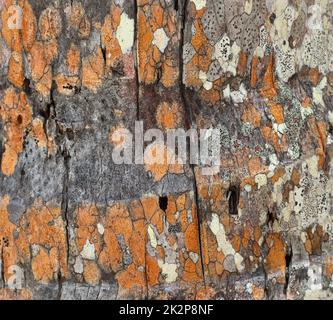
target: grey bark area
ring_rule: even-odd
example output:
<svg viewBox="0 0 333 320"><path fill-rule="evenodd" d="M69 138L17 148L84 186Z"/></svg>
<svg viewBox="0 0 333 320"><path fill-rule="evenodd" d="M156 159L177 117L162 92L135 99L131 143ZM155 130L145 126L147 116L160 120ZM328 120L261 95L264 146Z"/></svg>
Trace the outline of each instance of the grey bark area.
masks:
<svg viewBox="0 0 333 320"><path fill-rule="evenodd" d="M333 277L332 222L333 68L333 1L227 0L99 0L51 0L0 0L0 299L114 300L119 299L332 299ZM155 164L135 156L134 146L149 129L158 129L165 138L171 129L190 130L216 129L219 135L210 142L209 153L221 149L219 169L215 171L200 159L199 163L171 164L164 159L170 152L160 140L143 145L150 155L163 151L163 163ZM123 147L115 133L125 131L133 138L132 164L116 164L113 155Z"/></svg>

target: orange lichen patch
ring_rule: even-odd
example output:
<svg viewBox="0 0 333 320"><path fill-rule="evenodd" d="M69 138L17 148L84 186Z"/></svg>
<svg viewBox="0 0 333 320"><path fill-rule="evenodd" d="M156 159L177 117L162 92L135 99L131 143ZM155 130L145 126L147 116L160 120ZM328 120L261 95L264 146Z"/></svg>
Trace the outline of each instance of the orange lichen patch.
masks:
<svg viewBox="0 0 333 320"><path fill-rule="evenodd" d="M138 200L133 200L131 203L130 210L130 214L133 221L136 221L140 219L144 219L144 212L143 207L140 201Z"/></svg>
<svg viewBox="0 0 333 320"><path fill-rule="evenodd" d="M5 124L6 141L5 146L5 151L3 155L1 166L2 171L5 175L9 176L13 174L18 160L18 155L23 149L23 142L25 130L27 129L31 122L32 113L31 108L27 101L26 96L23 92L17 94L11 87L5 91L4 99L0 106L0 117Z"/></svg>
<svg viewBox="0 0 333 320"><path fill-rule="evenodd" d="M324 275L329 278L332 278L333 274L333 258L331 257L326 257L324 268Z"/></svg>
<svg viewBox="0 0 333 320"><path fill-rule="evenodd" d="M161 234L163 232L164 228L164 221L165 215L163 211L159 209L153 216L150 221L156 228L158 233Z"/></svg>
<svg viewBox="0 0 333 320"><path fill-rule="evenodd" d="M198 275L196 265L191 259L187 259L184 265L184 270L183 277L182 277L184 281L188 283L200 281L201 279L202 278Z"/></svg>
<svg viewBox="0 0 333 320"><path fill-rule="evenodd" d="M320 73L318 67L314 68L310 68L309 73L309 75L308 75L311 82L314 87L316 87L318 85L320 77Z"/></svg>
<svg viewBox="0 0 333 320"><path fill-rule="evenodd" d="M148 255L146 257L146 268L148 284L151 286L158 285L159 283L159 276L161 271L155 258L152 257Z"/></svg>
<svg viewBox="0 0 333 320"><path fill-rule="evenodd" d="M121 15L121 10L119 7L111 5L110 14L107 15L101 30L101 36L102 44L105 48L106 52L106 64L107 70L114 68L117 64L122 55L122 51L120 45L116 36L116 32L118 27L120 23Z"/></svg>
<svg viewBox="0 0 333 320"><path fill-rule="evenodd" d="M57 279L59 266L58 263L58 253L57 249L53 247L49 253L43 248L39 248L39 252L36 257L33 258L31 264L33 274L36 281L47 284L51 281Z"/></svg>
<svg viewBox="0 0 333 320"><path fill-rule="evenodd" d="M259 111L252 105L247 105L245 110L244 111L242 116L242 120L243 122L252 124L254 128L256 128L260 127L261 121L261 115Z"/></svg>
<svg viewBox="0 0 333 320"><path fill-rule="evenodd" d="M174 155L164 144L154 143L146 148L144 156L145 169L151 172L155 180L160 181L170 170L170 173L183 173L183 165L177 162L176 158L173 164Z"/></svg>
<svg viewBox="0 0 333 320"><path fill-rule="evenodd" d="M175 102L171 104L166 103L168 102L163 102L158 106L156 116L157 122L161 128L168 129L174 129L178 127L182 122L182 114L181 114L179 105Z"/></svg>
<svg viewBox="0 0 333 320"><path fill-rule="evenodd" d="M312 244L310 239L306 239L304 246L305 249L308 254L312 254Z"/></svg>
<svg viewBox="0 0 333 320"><path fill-rule="evenodd" d="M300 182L301 176L301 175L300 171L295 168L294 168L292 172L291 179L291 180L295 186L298 186Z"/></svg>
<svg viewBox="0 0 333 320"><path fill-rule="evenodd" d="M76 76L66 76L62 74L60 74L56 76L55 75L54 79L56 83L58 92L64 95L70 96L75 94L78 89L79 87L80 89L81 83L80 78Z"/></svg>
<svg viewBox="0 0 333 320"><path fill-rule="evenodd" d="M253 228L250 222L246 222L245 227L244 225L243 231L242 246L245 248L247 248L249 244L249 242L252 238L253 232Z"/></svg>
<svg viewBox="0 0 333 320"><path fill-rule="evenodd" d="M164 21L164 10L159 3L153 3L151 6L151 10L152 16L151 20L151 25L153 32L157 30L159 28L163 27Z"/></svg>
<svg viewBox="0 0 333 320"><path fill-rule="evenodd" d="M259 57L255 56L252 58L251 71L251 76L250 83L252 88L255 88L257 84L258 79L257 72L258 58Z"/></svg>
<svg viewBox="0 0 333 320"><path fill-rule="evenodd" d="M252 285L252 293L254 300L263 300L265 296L265 292L264 288L257 287L256 285Z"/></svg>
<svg viewBox="0 0 333 320"><path fill-rule="evenodd" d="M118 240L115 234L112 230L111 228L107 228L104 233L104 242L105 244L99 256L99 263L105 271L109 272L112 271L117 272L121 270L122 268L122 262L123 254L119 245Z"/></svg>
<svg viewBox="0 0 333 320"><path fill-rule="evenodd" d="M19 88L23 86L24 80L24 72L23 57L21 53L13 52L9 61L8 69L8 73L7 75L8 79L14 86L19 87Z"/></svg>
<svg viewBox="0 0 333 320"><path fill-rule="evenodd" d="M65 10L67 19L70 26L76 29L78 29L80 25L80 23L85 13L85 11L80 2L76 1L73 1L70 6L68 6Z"/></svg>
<svg viewBox="0 0 333 320"><path fill-rule="evenodd" d="M185 82L187 86L197 88L197 89L201 87L202 86L202 82L199 78L198 58L198 57L197 53L192 59L190 62L185 65L184 74L184 82Z"/></svg>
<svg viewBox="0 0 333 320"><path fill-rule="evenodd" d="M203 286L205 287L200 287L200 288L196 290L196 295L195 299L198 300L208 300L213 299L216 293L215 289L211 287L207 286Z"/></svg>
<svg viewBox="0 0 333 320"><path fill-rule="evenodd" d="M22 11L22 27L21 31L23 44L24 48L27 53L30 51L35 41L37 29L37 21L32 8L28 0L23 0L25 1L20 0L23 2Z"/></svg>
<svg viewBox="0 0 333 320"><path fill-rule="evenodd" d="M166 218L169 224L174 225L176 222L176 218L175 214L177 211L176 202L175 204L174 197L169 196L171 197L168 197L168 206L166 210ZM178 211L181 211L185 209L185 208L182 209Z"/></svg>
<svg viewBox="0 0 333 320"><path fill-rule="evenodd" d="M312 101L310 97L305 97L302 102L302 104L301 102L302 107L308 109L306 108L311 108L312 106Z"/></svg>
<svg viewBox="0 0 333 320"><path fill-rule="evenodd" d="M231 242L231 243L233 247L236 252L239 252L241 248L241 239L239 235L236 234L232 237Z"/></svg>
<svg viewBox="0 0 333 320"><path fill-rule="evenodd" d="M0 198L0 232L2 240L0 243L0 249L2 253L2 270L4 270L4 275L6 281L11 276L9 268L14 265L19 261L19 253L15 244L13 233L16 229L16 226L9 221L7 207L11 199L7 196L3 197L5 198Z"/></svg>
<svg viewBox="0 0 333 320"><path fill-rule="evenodd" d="M286 266L285 251L285 246L283 241L281 235L275 233L273 234L269 234L269 235L266 240L266 243L269 249L268 256L267 254L266 261L266 265L268 272L273 273L277 273L279 278L277 279L280 280L284 280L284 275Z"/></svg>
<svg viewBox="0 0 333 320"><path fill-rule="evenodd" d="M141 199L141 202L144 209L144 213L147 220L148 221L150 221L152 217L155 213L159 207L158 201L158 197L151 196L153 197L145 197Z"/></svg>
<svg viewBox="0 0 333 320"><path fill-rule="evenodd" d="M58 10L52 6L50 6L41 13L38 24L39 29L42 40L46 41L49 40L56 39L59 35L62 29L62 22L60 14Z"/></svg>
<svg viewBox="0 0 333 320"><path fill-rule="evenodd" d="M185 233L185 245L188 251L194 252L197 253L199 252L199 243L198 241L199 237L198 233L198 229L195 223L193 223L189 225Z"/></svg>
<svg viewBox="0 0 333 320"><path fill-rule="evenodd" d="M287 147L286 136L284 136L280 139L278 135L271 127L266 126L261 128L261 132L267 143L271 144L274 148L276 152L280 153L286 151Z"/></svg>
<svg viewBox="0 0 333 320"><path fill-rule="evenodd" d="M273 54L271 54L268 66L267 67L266 71L263 78L263 83L262 87L260 91L261 95L266 98L271 99L277 96L277 92L276 87L274 73L274 61Z"/></svg>
<svg viewBox="0 0 333 320"><path fill-rule="evenodd" d="M153 48L152 44L153 38L153 33L146 18L145 14L142 8L139 8L138 13L138 53L139 73L139 77L140 81L145 83L150 84L155 82L156 78L155 70L153 61Z"/></svg>
<svg viewBox="0 0 333 320"><path fill-rule="evenodd" d="M2 23L2 36L5 41L7 46L14 52L21 52L22 48L22 42L19 21L17 16L17 12L14 11L12 5L16 5L14 0L8 0L4 3L4 7L1 13L1 20L4 22L11 22L14 24L14 28L11 28L11 23Z"/></svg>
<svg viewBox="0 0 333 320"><path fill-rule="evenodd" d="M146 286L145 272L141 271L139 271L135 264L131 264L127 269L120 272L115 276L118 281L119 286L125 289L132 289L137 288L141 289Z"/></svg>
<svg viewBox="0 0 333 320"><path fill-rule="evenodd" d="M45 134L44 125L43 121L39 118L35 118L32 123L32 129L30 133L35 140L36 138L37 144L38 142L38 147L44 148L47 147L47 139Z"/></svg>
<svg viewBox="0 0 333 320"><path fill-rule="evenodd" d="M241 76L242 76L246 73L247 65L247 58L246 54L242 51L240 53L237 69L237 74Z"/></svg>
<svg viewBox="0 0 333 320"><path fill-rule="evenodd" d="M24 231L28 243L45 247L50 248L49 254L52 261L52 266L57 265L62 276L67 278L69 274L67 263L67 245L65 225L61 215L61 209L51 203L44 205L41 200L36 200L32 208L28 209L26 213L22 218L21 225ZM46 258L42 256L43 259L37 260L37 263ZM40 275L37 271L36 275Z"/></svg>
<svg viewBox="0 0 333 320"><path fill-rule="evenodd" d="M276 123L279 124L285 123L284 122L284 114L283 107L281 105L277 104L273 104L270 109L270 111L274 118Z"/></svg>
<svg viewBox="0 0 333 320"><path fill-rule="evenodd" d="M164 52L165 48L161 48L153 41L155 36L160 40L162 36L161 33L154 34L154 32L158 32L161 28L169 40L167 44L173 44L172 51L176 50L178 37L177 30L177 24L175 12L174 10L162 7L158 1L153 1L151 5L139 6L138 11L138 47L139 81L147 84L151 84L159 81L166 87L172 87L177 81L179 73L178 62L174 60L174 53L169 51Z"/></svg>
<svg viewBox="0 0 333 320"><path fill-rule="evenodd" d="M97 265L94 261L84 261L84 268L83 275L86 282L91 285L96 285L99 283L101 276L100 270L99 269Z"/></svg>
<svg viewBox="0 0 333 320"><path fill-rule="evenodd" d="M81 59L80 52L78 48L73 44L72 44L66 55L66 60L67 68L71 75L78 75L80 69Z"/></svg>
<svg viewBox="0 0 333 320"><path fill-rule="evenodd" d="M305 244L305 248L308 253L320 256L322 253L322 247L323 235L324 235L323 231L323 227L319 225L317 225L314 231L310 226L307 230L307 239Z"/></svg>
<svg viewBox="0 0 333 320"><path fill-rule="evenodd" d="M90 244L94 245L94 249L97 255L101 252L101 237L97 229L98 217L99 215L96 206L92 205L85 205L77 209L77 220L76 237L77 249L81 253L88 240Z"/></svg>
<svg viewBox="0 0 333 320"><path fill-rule="evenodd" d="M78 34L81 39L86 39L89 37L91 29L91 24L88 18L85 13L85 11L81 3L77 1L73 1L70 6L69 4L65 9L66 17L69 25L74 29L78 31Z"/></svg>
<svg viewBox="0 0 333 320"><path fill-rule="evenodd" d="M326 153L327 130L327 124L324 122L320 121L316 121L314 117L309 118L309 125L311 132L316 139L317 144L316 153L318 157L318 168L323 169L325 163Z"/></svg>
<svg viewBox="0 0 333 320"><path fill-rule="evenodd" d="M108 228L112 228L116 235L122 235L124 238L126 244L128 245L130 237L132 236L133 229L133 225L129 215L129 213L126 205L122 203L117 203L117 204L113 206L107 210L107 215L105 221L105 227Z"/></svg>
<svg viewBox="0 0 333 320"><path fill-rule="evenodd" d="M260 157L253 157L249 160L248 165L248 170L251 176L254 176L265 171L266 169L264 165L263 165Z"/></svg>
<svg viewBox="0 0 333 320"><path fill-rule="evenodd" d="M200 95L205 102L208 103L213 104L213 105L217 103L221 100L221 95L220 90L214 87L212 88L214 89L208 90L204 89L204 88L200 91Z"/></svg>
<svg viewBox="0 0 333 320"><path fill-rule="evenodd" d="M271 179L273 184L275 184L280 178L284 176L286 172L284 168L282 167L278 167L275 171L273 177Z"/></svg>
<svg viewBox="0 0 333 320"><path fill-rule="evenodd" d="M50 65L55 54L57 54L57 48L53 46L47 47L41 42L35 42L31 49L31 50L28 56L28 60L31 72L31 77L34 82L36 82L36 90L46 97L50 95L49 94L51 89L52 81L52 69ZM49 51L48 52L47 48L54 49ZM56 50L56 52L53 51Z"/></svg>
<svg viewBox="0 0 333 320"><path fill-rule="evenodd" d="M96 93L99 87L102 83L104 76L105 63L102 51L100 47L96 47L95 53L84 59L83 58L82 73L82 85L92 91Z"/></svg>
<svg viewBox="0 0 333 320"><path fill-rule="evenodd" d="M1 288L0 291L0 300L32 300L32 292L29 290L25 288L18 290L14 290L6 288Z"/></svg>
<svg viewBox="0 0 333 320"><path fill-rule="evenodd" d="M171 58L167 58L164 62L162 66L162 72L161 83L167 88L174 86L178 79L179 75L179 69L177 65L173 62Z"/></svg>

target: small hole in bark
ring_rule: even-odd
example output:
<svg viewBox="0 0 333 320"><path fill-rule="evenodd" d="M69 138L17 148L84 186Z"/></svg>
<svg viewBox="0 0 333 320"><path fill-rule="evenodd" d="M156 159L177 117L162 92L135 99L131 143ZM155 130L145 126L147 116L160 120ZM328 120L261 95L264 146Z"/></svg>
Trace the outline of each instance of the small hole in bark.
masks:
<svg viewBox="0 0 333 320"><path fill-rule="evenodd" d="M71 141L74 140L74 133L72 129L67 129L66 132L68 139L69 140Z"/></svg>
<svg viewBox="0 0 333 320"><path fill-rule="evenodd" d="M288 250L287 251L285 255L286 266L285 275L285 281L284 290L284 294L286 294L288 289L290 277L290 268L293 256L293 252L291 247L286 249Z"/></svg>
<svg viewBox="0 0 333 320"><path fill-rule="evenodd" d="M18 124L22 124L23 120L22 116L20 115L18 115L17 120Z"/></svg>
<svg viewBox="0 0 333 320"><path fill-rule="evenodd" d="M177 11L178 11L179 5L178 4L178 0L175 0L174 3L174 10Z"/></svg>
<svg viewBox="0 0 333 320"><path fill-rule="evenodd" d="M240 194L240 187L239 185L235 185L230 187L227 194L229 206L229 214L232 215L238 215L238 209Z"/></svg>
<svg viewBox="0 0 333 320"><path fill-rule="evenodd" d="M25 78L23 84L23 89L27 96L28 94L28 96L32 94L31 93L30 80L28 78Z"/></svg>
<svg viewBox="0 0 333 320"><path fill-rule="evenodd" d="M271 227L273 227L274 223L277 218L276 213L275 213L273 209L273 211L269 210L267 216L267 225Z"/></svg>
<svg viewBox="0 0 333 320"><path fill-rule="evenodd" d="M276 14L274 13L272 13L269 19L271 23L272 24L273 24L276 18Z"/></svg>
<svg viewBox="0 0 333 320"><path fill-rule="evenodd" d="M166 210L168 206L168 198L166 197L160 197L159 200L159 206L161 210L166 211Z"/></svg>

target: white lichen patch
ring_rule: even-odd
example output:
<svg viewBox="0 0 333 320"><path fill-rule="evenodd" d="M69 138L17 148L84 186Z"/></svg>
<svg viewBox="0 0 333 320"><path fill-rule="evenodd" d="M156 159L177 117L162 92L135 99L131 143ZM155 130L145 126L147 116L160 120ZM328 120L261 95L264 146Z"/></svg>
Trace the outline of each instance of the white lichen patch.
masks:
<svg viewBox="0 0 333 320"><path fill-rule="evenodd" d="M87 239L82 251L81 252L81 256L83 259L90 260L95 260L95 247L93 243L92 245L88 239Z"/></svg>
<svg viewBox="0 0 333 320"><path fill-rule="evenodd" d="M103 235L105 231L104 226L100 223L97 224L97 229L100 235Z"/></svg>
<svg viewBox="0 0 333 320"><path fill-rule="evenodd" d="M117 29L116 33L116 37L118 41L121 48L122 53L124 54L128 54L131 52L134 42L134 19L130 19L124 11L121 15L120 23Z"/></svg>
<svg viewBox="0 0 333 320"><path fill-rule="evenodd" d="M266 174L259 174L255 176L255 182L257 183L258 189L259 189L264 186L267 185L267 178Z"/></svg>
<svg viewBox="0 0 333 320"><path fill-rule="evenodd" d="M84 270L84 267L83 262L81 256L78 256L75 261L74 268L75 273L80 274L82 274Z"/></svg>
<svg viewBox="0 0 333 320"><path fill-rule="evenodd" d="M217 250L220 252L222 251L226 258L228 256L233 256L233 260L231 263L235 265L238 272L242 272L244 269L243 261L243 257L238 253L236 253L236 252L232 245L227 238L223 224L221 224L219 220L219 216L216 214L214 212L212 216L212 220L209 224L210 229L215 236L217 241L218 246Z"/></svg>
<svg viewBox="0 0 333 320"><path fill-rule="evenodd" d="M191 0L195 5L196 6L196 10L200 10L206 7L206 0Z"/></svg>
<svg viewBox="0 0 333 320"><path fill-rule="evenodd" d="M325 106L325 104L323 100L323 90L327 85L327 79L325 76L318 85L318 86L313 88L313 99L314 103L318 105Z"/></svg>
<svg viewBox="0 0 333 320"><path fill-rule="evenodd" d="M218 63L219 62L224 73L230 72L232 75L236 76L237 72L237 68L239 59L239 56L241 49L235 42L231 45L231 41L229 37L225 34L221 39L220 41L215 44L214 49L213 59L217 59Z"/></svg>
<svg viewBox="0 0 333 320"><path fill-rule="evenodd" d="M207 90L208 90L212 89L213 85L213 83L207 80L207 74L205 72L201 71L199 73L199 78L202 82L203 83L203 87Z"/></svg>
<svg viewBox="0 0 333 320"><path fill-rule="evenodd" d="M157 239L154 231L152 227L149 224L148 229L148 234L150 241L151 246L154 248L156 248L158 243L157 244Z"/></svg>
<svg viewBox="0 0 333 320"><path fill-rule="evenodd" d="M169 38L165 32L163 28L159 28L154 32L153 45L155 45L163 54L168 44L170 39Z"/></svg>
<svg viewBox="0 0 333 320"><path fill-rule="evenodd" d="M172 264L164 263L160 260L158 260L158 264L161 269L162 276L165 278L166 283L171 283L176 281L178 276L177 270L177 266L176 264Z"/></svg>

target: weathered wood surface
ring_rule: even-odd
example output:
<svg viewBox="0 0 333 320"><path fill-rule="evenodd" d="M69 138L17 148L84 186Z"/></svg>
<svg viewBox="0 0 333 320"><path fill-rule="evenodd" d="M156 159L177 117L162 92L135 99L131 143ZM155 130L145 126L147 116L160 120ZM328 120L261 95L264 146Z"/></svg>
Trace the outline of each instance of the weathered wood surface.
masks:
<svg viewBox="0 0 333 320"><path fill-rule="evenodd" d="M1 20L0 47L0 243L1 260L0 297L6 299L171 299L275 299L332 298L333 276L332 221L333 31L333 0L100 0L0 0ZM110 138L116 128L126 128L134 132L135 120L143 120L145 129L159 128L165 131L174 128L219 128L221 133L222 163L220 173L204 177L201 165L114 165L111 155L116 143ZM17 266L23 273L22 288L11 290ZM22 11L22 21L14 21L13 5Z"/></svg>

